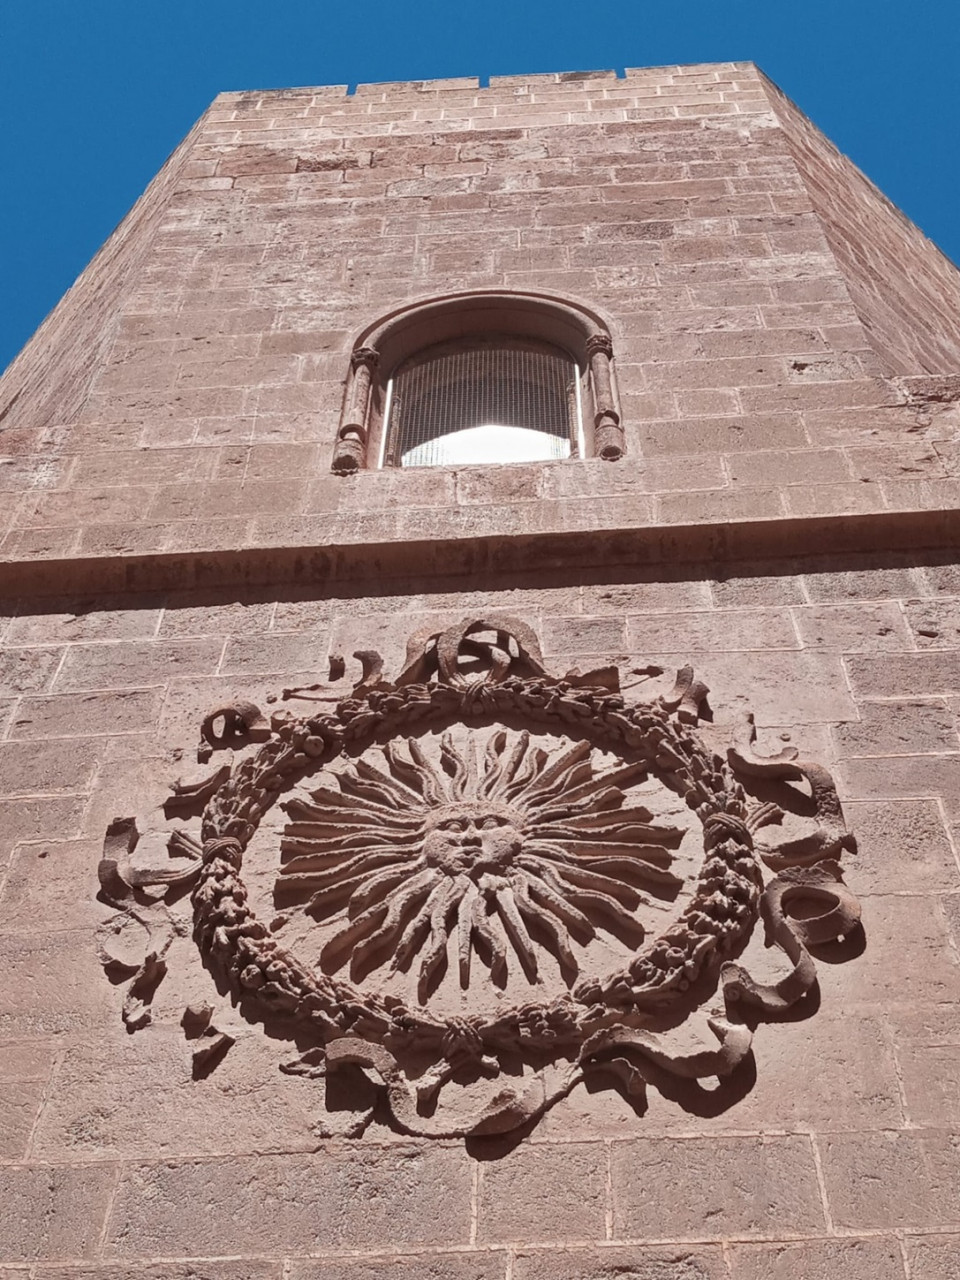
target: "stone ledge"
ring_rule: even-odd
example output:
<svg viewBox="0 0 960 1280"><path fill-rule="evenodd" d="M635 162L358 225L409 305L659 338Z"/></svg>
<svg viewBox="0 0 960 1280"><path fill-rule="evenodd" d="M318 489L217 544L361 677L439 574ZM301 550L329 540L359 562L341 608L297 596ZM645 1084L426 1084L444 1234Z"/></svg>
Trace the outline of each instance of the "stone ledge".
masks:
<svg viewBox="0 0 960 1280"><path fill-rule="evenodd" d="M278 545L134 554L0 559L0 594L25 598L73 594L111 594L157 590L381 580L395 576L446 577L457 574L510 574L602 566L741 561L827 554L952 549L960 542L960 508L948 510L888 511L857 515L794 517L540 533L387 541L348 541L313 544L288 541Z"/></svg>

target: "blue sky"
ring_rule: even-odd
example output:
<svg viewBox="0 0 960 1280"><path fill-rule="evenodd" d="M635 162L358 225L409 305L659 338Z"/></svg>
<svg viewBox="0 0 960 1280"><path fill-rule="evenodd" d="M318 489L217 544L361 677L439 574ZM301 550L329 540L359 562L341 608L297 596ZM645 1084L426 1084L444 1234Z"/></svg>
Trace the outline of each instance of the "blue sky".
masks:
<svg viewBox="0 0 960 1280"><path fill-rule="evenodd" d="M774 0L626 0L603 5L583 0L447 0L256 0L0 0L0 83L5 119L0 149L0 369L10 360L92 256L208 102L221 90L653 65L735 59L756 61L954 260L960 260L960 6L953 0L807 0L798 6Z"/></svg>

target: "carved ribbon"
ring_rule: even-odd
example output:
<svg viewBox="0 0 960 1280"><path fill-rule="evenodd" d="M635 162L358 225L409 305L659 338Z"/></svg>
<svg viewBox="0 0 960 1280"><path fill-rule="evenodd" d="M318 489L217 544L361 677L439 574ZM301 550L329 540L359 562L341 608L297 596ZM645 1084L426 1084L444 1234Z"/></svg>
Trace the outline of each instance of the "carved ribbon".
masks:
<svg viewBox="0 0 960 1280"><path fill-rule="evenodd" d="M415 634L408 643L404 669L390 687L400 688L413 684L425 683L435 674L442 683L458 688L468 688L478 677L468 678L459 671L459 659L464 653L486 657L491 667L478 678L485 683L498 684L509 675L535 676L544 675L545 669L538 638L531 627L514 617L495 613L479 618L467 618L444 631L426 630ZM477 632L493 631L497 633L497 642L472 640ZM509 645L512 639L517 649L517 655L510 654Z"/></svg>
<svg viewBox="0 0 960 1280"><path fill-rule="evenodd" d="M102 890L109 901L115 902L129 898L131 890L162 886L188 886L196 879L199 869L199 846L182 832L174 833L169 842L177 852L192 859L186 868L171 863L157 868L134 867L129 859L140 840L135 818L114 819L109 826L104 839L102 858L98 866L98 876Z"/></svg>
<svg viewBox="0 0 960 1280"><path fill-rule="evenodd" d="M224 764L212 774L195 783L186 784L176 781L172 786L170 795L165 803L165 809L169 811L184 808L189 808L207 801L229 778L231 770L229 765Z"/></svg>
<svg viewBox="0 0 960 1280"><path fill-rule="evenodd" d="M837 856L844 849L856 852L856 839L846 828L841 804L831 774L820 764L799 761L796 747L786 747L774 756L762 757L755 753L756 732L753 715L749 714L737 735L736 744L727 750L728 760L737 775L783 781L806 781L810 786L816 831L797 839L786 840L774 845L757 844L757 851L765 863L774 870L804 865L809 866Z"/></svg>
<svg viewBox="0 0 960 1280"><path fill-rule="evenodd" d="M600 1072L615 1074L631 1097L643 1094L651 1066L680 1078L692 1080L728 1076L741 1065L751 1050L752 1031L746 1026L714 1017L708 1024L720 1043L719 1049L676 1055L668 1052L661 1037L646 1031L615 1027L597 1032L584 1043L576 1062L556 1086L548 1091L541 1075L534 1076L523 1089L504 1088L476 1113L453 1124L441 1121L432 1123L417 1110L417 1093L411 1088L394 1056L385 1048L353 1036L339 1039L327 1044L325 1066L305 1070L296 1062L284 1068L291 1073L328 1074L351 1064L377 1073L395 1121L402 1131L413 1136L450 1138L487 1136L511 1132L536 1121L590 1075Z"/></svg>
<svg viewBox="0 0 960 1280"><path fill-rule="evenodd" d="M807 947L848 937L859 925L861 913L857 899L843 882L839 863L824 861L811 868L795 868L786 870L768 885L761 898L760 909L765 928L766 945L779 945L794 966L788 975L774 985L759 984L739 965L727 963L720 969L726 1000L754 1006L766 1013L780 1013L792 1007L812 990L816 982L816 967ZM801 917L791 917L789 910L801 903L824 908L818 913L805 912Z"/></svg>
<svg viewBox="0 0 960 1280"><path fill-rule="evenodd" d="M677 671L675 684L670 693L661 696L660 702L667 710L676 711L681 723L694 725L698 723L701 705L709 693L709 686L695 678L693 666L685 665Z"/></svg>
<svg viewBox="0 0 960 1280"><path fill-rule="evenodd" d="M514 669L526 675L541 675L545 672L537 635L527 624L506 615L492 614L480 619L466 619L441 634L437 641L438 674L443 681L462 688L471 682L458 671L458 661L467 638L477 632L492 630L498 632L498 644L484 646L489 653L500 655L501 660L489 677L494 684L503 679L509 670ZM518 649L518 658L512 658L507 647L510 639L514 640Z"/></svg>
<svg viewBox="0 0 960 1280"><path fill-rule="evenodd" d="M237 746L249 742L266 742L270 736L270 726L256 705L240 699L214 709L204 716L201 727L201 738L214 749ZM217 721L222 721L222 728L217 732Z"/></svg>
<svg viewBox="0 0 960 1280"><path fill-rule="evenodd" d="M183 833L175 833L169 844L191 859L185 869L172 865L149 869L134 867L129 860L140 838L135 818L114 819L108 828L98 869L102 898L119 910L99 926L97 933L97 954L105 970L130 977L122 1005L122 1019L129 1032L133 1032L150 1024L152 998L167 971L165 955L181 928L174 920L165 904L150 900L149 889L186 886L194 882L199 874L199 847ZM141 937L140 959L131 959L119 941L133 927Z"/></svg>

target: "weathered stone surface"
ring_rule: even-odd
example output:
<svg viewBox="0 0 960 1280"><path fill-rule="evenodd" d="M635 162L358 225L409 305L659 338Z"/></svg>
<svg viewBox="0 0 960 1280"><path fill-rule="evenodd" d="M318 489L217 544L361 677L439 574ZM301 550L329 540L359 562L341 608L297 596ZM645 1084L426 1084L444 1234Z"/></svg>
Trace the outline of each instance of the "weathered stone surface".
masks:
<svg viewBox="0 0 960 1280"><path fill-rule="evenodd" d="M627 617L628 646L632 652L678 650L716 653L776 649L798 649L799 641L788 614L781 610L752 610L724 611L708 613L690 613L666 617Z"/></svg>
<svg viewBox="0 0 960 1280"><path fill-rule="evenodd" d="M604 1235L607 1171L607 1152L600 1143L570 1143L543 1147L538 1144L524 1147L482 1166L477 1239L485 1243L602 1239Z"/></svg>
<svg viewBox="0 0 960 1280"><path fill-rule="evenodd" d="M858 721L839 726L834 730L839 755L858 757L945 753L956 753L960 747L955 716L942 700L932 699L923 702L893 701L860 704Z"/></svg>
<svg viewBox="0 0 960 1280"><path fill-rule="evenodd" d="M894 1237L877 1237L868 1239L808 1241L800 1243L775 1243L759 1245L732 1245L730 1252L732 1280L793 1280L800 1275L806 1280L832 1280L841 1274L851 1280L903 1280L904 1272L899 1243Z"/></svg>
<svg viewBox="0 0 960 1280"><path fill-rule="evenodd" d="M830 1133L818 1138L828 1201L835 1224L843 1229L935 1228L960 1223L960 1149L955 1134L948 1131L917 1130L836 1135Z"/></svg>
<svg viewBox="0 0 960 1280"><path fill-rule="evenodd" d="M848 801L844 812L858 839L858 856L848 872L859 893L922 892L932 890L952 890L960 888L960 869L947 832L938 802L934 800Z"/></svg>
<svg viewBox="0 0 960 1280"><path fill-rule="evenodd" d="M232 637L228 640L220 669L225 676L234 677L264 672L286 672L292 670L312 671L318 676L325 674L325 636L311 633L307 635L269 635Z"/></svg>
<svg viewBox="0 0 960 1280"><path fill-rule="evenodd" d="M42 842L19 845L13 852L5 881L0 892L0 933L27 933L34 929L38 918L51 930L94 928L104 916L104 909L94 900L97 887L96 870L101 850L102 841Z"/></svg>
<svg viewBox="0 0 960 1280"><path fill-rule="evenodd" d="M960 658L957 654L906 653L896 655L854 656L845 661L854 695L860 698L887 698L936 697L960 692Z"/></svg>
<svg viewBox="0 0 960 1280"><path fill-rule="evenodd" d="M315 599L309 597L305 599L286 599L277 601L273 618L273 629L279 632L313 631L327 628L334 603L327 599ZM394 608L397 601L393 601Z"/></svg>
<svg viewBox="0 0 960 1280"><path fill-rule="evenodd" d="M888 508L882 486L860 483L852 484L823 484L809 488L795 486L783 489L783 495L787 511L793 516L841 516L855 513L860 514L880 513ZM912 509L912 504L905 501L903 510Z"/></svg>
<svg viewBox="0 0 960 1280"><path fill-rule="evenodd" d="M99 734L137 733L156 729L163 700L162 690L128 690L73 695L63 694L53 697L23 697L18 704L9 735L13 739L81 738Z"/></svg>
<svg viewBox="0 0 960 1280"><path fill-rule="evenodd" d="M244 636L269 630L276 605L272 600L264 602L241 599L225 599L222 592L208 594L202 603L198 601L195 594L174 595L166 599L162 616L158 621L157 635L170 637L208 636L214 631L219 634Z"/></svg>
<svg viewBox="0 0 960 1280"><path fill-rule="evenodd" d="M282 1280L283 1263L258 1260L234 1260L228 1261L192 1260L182 1263L168 1261L140 1266L135 1264L60 1267L40 1266L34 1274L38 1280Z"/></svg>
<svg viewBox="0 0 960 1280"><path fill-rule="evenodd" d="M784 605L803 604L805 600L800 577L778 577L774 566L769 572L760 572L754 577L725 576L712 581L710 587L715 605L722 609L741 607L747 608L770 605Z"/></svg>
<svg viewBox="0 0 960 1280"><path fill-rule="evenodd" d="M160 683L172 677L192 676L216 673L224 645L222 640L216 636L199 640L133 641L107 645L78 645L69 649L57 676L56 686L57 692L138 687Z"/></svg>
<svg viewBox="0 0 960 1280"><path fill-rule="evenodd" d="M290 1280L382 1280L386 1275L401 1280L505 1280L508 1255L496 1250L470 1250L456 1253L449 1252L424 1254L384 1254L377 1257L294 1261L288 1273Z"/></svg>
<svg viewBox="0 0 960 1280"><path fill-rule="evenodd" d="M939 900L943 910L949 934L955 947L960 951L960 898L954 895L946 895ZM956 832L953 837L956 841Z"/></svg>
<svg viewBox="0 0 960 1280"><path fill-rule="evenodd" d="M909 637L899 609L896 603L878 604L817 605L791 610L804 646L815 649L836 650L847 653L876 652L889 650L898 651L909 647Z"/></svg>
<svg viewBox="0 0 960 1280"><path fill-rule="evenodd" d="M0 740L9 730L10 722L18 702L17 698L11 695L4 697L0 697Z"/></svg>
<svg viewBox="0 0 960 1280"><path fill-rule="evenodd" d="M523 1249L516 1253L513 1265L513 1276L518 1280L726 1280L727 1270L720 1248L707 1245L691 1246L641 1247L616 1245L592 1249L551 1250L547 1252Z"/></svg>
<svg viewBox="0 0 960 1280"><path fill-rule="evenodd" d="M115 1167L103 1164L74 1167L25 1166L0 1166L0 1256L13 1263L41 1259L83 1259L95 1256L117 1174Z"/></svg>
<svg viewBox="0 0 960 1280"><path fill-rule="evenodd" d="M871 1004L887 1001L955 1001L960 993L960 966L949 941L947 922L939 900L925 896L885 895L870 898L865 904L863 924L870 943L861 953L831 967L831 986L838 1001ZM888 962L891 955L898 957L895 967Z"/></svg>
<svg viewBox="0 0 960 1280"><path fill-rule="evenodd" d="M141 828L162 829L170 823L163 813L162 805L174 780L185 775L187 771L178 761L166 762L148 735L145 739L132 735L118 739L98 775L97 783L86 805L80 834L83 839L95 840L102 835L113 818L133 812L144 816Z"/></svg>
<svg viewBox="0 0 960 1280"><path fill-rule="evenodd" d="M132 1165L123 1174L111 1214L105 1249L110 1258L190 1257L194 1254L199 1231L213 1256L252 1253L312 1253L324 1248L368 1249L385 1244L467 1244L469 1233L471 1171L468 1160L460 1151L433 1146L428 1149L405 1145L344 1147L332 1144L315 1156L270 1156Z"/></svg>
<svg viewBox="0 0 960 1280"><path fill-rule="evenodd" d="M76 1037L66 1049L36 1135L36 1156L54 1162L109 1155L130 1158L206 1155L213 1140L219 1153L312 1151L319 1140L313 1126L329 1118L323 1104L322 1086L313 1081L282 1075L277 1069L278 1051L259 1035L242 1035L215 1071L200 1082L192 1078L191 1045L172 1018L170 1026L151 1026L130 1039L118 1025L94 1038ZM142 1099L150 1098L149 1110L143 1107Z"/></svg>
<svg viewBox="0 0 960 1280"><path fill-rule="evenodd" d="M957 1259L960 1254L960 1235L931 1235L922 1237L907 1236L905 1246L911 1269L912 1280L954 1280L957 1274Z"/></svg>
<svg viewBox="0 0 960 1280"><path fill-rule="evenodd" d="M111 992L104 985L95 952L92 932L64 931L60 932L24 934L0 934L0 962L6 975L6 981L0 993L0 1034L21 1036L51 1034L103 1024L113 1013Z"/></svg>
<svg viewBox="0 0 960 1280"><path fill-rule="evenodd" d="M809 598L813 603L846 600L875 600L918 595L921 582L916 571L907 568L889 567L878 561L875 565L865 569L847 570L838 567L833 571L805 573L803 579Z"/></svg>
<svg viewBox="0 0 960 1280"><path fill-rule="evenodd" d="M583 609L587 615L605 614L670 613L680 610L702 610L711 606L710 584L704 581L679 580L640 582L623 586L586 586L582 587Z"/></svg>
<svg viewBox="0 0 960 1280"><path fill-rule="evenodd" d="M15 1082L6 1082L0 1086L0 1157L7 1160L20 1160L26 1155L28 1142L41 1104L45 1082L41 1080Z"/></svg>
<svg viewBox="0 0 960 1280"><path fill-rule="evenodd" d="M559 618L550 620L544 630L545 653L563 655L573 652L593 655L625 650L625 635L623 619L599 618Z"/></svg>
<svg viewBox="0 0 960 1280"><path fill-rule="evenodd" d="M88 791L100 762L96 746L90 739L74 742L13 743L0 745L0 795L7 797L61 792L76 793Z"/></svg>
<svg viewBox="0 0 960 1280"><path fill-rule="evenodd" d="M839 657L824 654L765 651L718 654L707 651L682 650L670 652L647 650L634 656L644 662L655 661L668 671L692 662L698 674L715 692L712 698L715 714L727 721L752 711L759 726L827 724L856 719L857 713L844 679Z"/></svg>
<svg viewBox="0 0 960 1280"><path fill-rule="evenodd" d="M903 1122L896 1062L885 1023L879 1012L853 1012L832 988L832 966L820 965L821 1007L807 1019L758 1029L752 1044L755 1075L743 1097L735 1086L728 1090L729 1105L713 1107L705 1116L702 1096L681 1086L665 1096L652 1085L635 1110L621 1095L578 1088L545 1119L543 1132L556 1142L573 1139L712 1135L773 1130L805 1131L829 1126L853 1129L878 1126L899 1127ZM780 978L788 967L783 963L771 964L771 977ZM707 1046L710 1034L706 1027L699 1027L698 1045ZM747 963L754 969L754 950L751 946Z"/></svg>
<svg viewBox="0 0 960 1280"><path fill-rule="evenodd" d="M905 604L906 618L917 647L921 649L953 649L960 643L960 599L909 601Z"/></svg>
<svg viewBox="0 0 960 1280"><path fill-rule="evenodd" d="M8 851L21 842L42 840L46 838L55 839L60 836L69 838L79 833L85 806L85 798L81 796L52 796L43 798L27 797L0 801L0 851Z"/></svg>
<svg viewBox="0 0 960 1280"><path fill-rule="evenodd" d="M46 645L87 641L147 638L156 634L161 612L154 602L144 599L118 597L44 602L44 610L31 613L26 605L11 622L5 636L6 643L13 645Z"/></svg>
<svg viewBox="0 0 960 1280"><path fill-rule="evenodd" d="M960 1015L955 1004L924 1004L912 1007L894 1006L888 1015L892 1027L907 1116L911 1124L919 1127L958 1126L960 1118Z"/></svg>
<svg viewBox="0 0 960 1280"><path fill-rule="evenodd" d="M54 1046L50 1040L22 1040L20 1041L0 1041L0 1075L4 1080L12 1082L24 1081L42 1081L47 1079L51 1068Z"/></svg>
<svg viewBox="0 0 960 1280"><path fill-rule="evenodd" d="M63 650L58 648L28 647L5 647L0 650L0 694L42 693L48 689L63 657Z"/></svg>
<svg viewBox="0 0 960 1280"><path fill-rule="evenodd" d="M854 799L914 797L942 797L949 817L955 820L960 816L960 754L946 755L915 755L889 756L865 759L855 758L842 761L839 773L845 794Z"/></svg>
<svg viewBox="0 0 960 1280"><path fill-rule="evenodd" d="M610 1152L615 1236L656 1240L677 1237L717 1238L729 1234L748 1237L767 1236L788 1231L792 1234L816 1234L823 1231L824 1223L812 1149L806 1137L748 1137L633 1140L615 1144Z"/></svg>

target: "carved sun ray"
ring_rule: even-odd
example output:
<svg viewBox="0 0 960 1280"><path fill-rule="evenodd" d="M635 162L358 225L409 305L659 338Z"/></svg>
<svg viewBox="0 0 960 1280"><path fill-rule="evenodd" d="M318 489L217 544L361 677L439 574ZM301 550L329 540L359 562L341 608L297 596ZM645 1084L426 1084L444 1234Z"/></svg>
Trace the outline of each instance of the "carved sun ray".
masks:
<svg viewBox="0 0 960 1280"><path fill-rule="evenodd" d="M382 748L382 766L361 758L334 773L339 791L325 785L285 805L290 820L283 833L276 897L307 902L307 911L325 918L342 911L345 917L323 947L321 963L335 969L351 958L354 968L389 961L391 970L406 969L418 959L420 996L424 999L446 969L449 939L454 939L460 984L467 987L474 954L486 965L495 981L504 981L512 953L530 982L537 980L541 947L553 955L567 974L578 971L572 940L587 941L602 927L638 943L644 933L635 913L641 903L657 905L648 893L674 893L682 883L671 869L684 830L658 823L643 805L625 803L625 789L646 775L641 764L596 770L590 743L560 744L553 752L532 744L529 733L492 732L478 765L472 739L462 754L448 733L440 737L437 768L416 738Z"/></svg>

